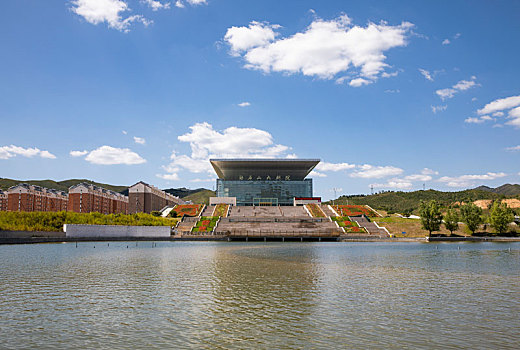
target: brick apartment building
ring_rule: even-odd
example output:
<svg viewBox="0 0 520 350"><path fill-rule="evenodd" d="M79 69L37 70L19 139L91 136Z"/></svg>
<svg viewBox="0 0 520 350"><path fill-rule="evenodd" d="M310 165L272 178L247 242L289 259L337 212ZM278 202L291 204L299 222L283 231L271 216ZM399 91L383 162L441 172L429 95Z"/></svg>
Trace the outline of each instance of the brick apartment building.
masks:
<svg viewBox="0 0 520 350"><path fill-rule="evenodd" d="M149 213L160 210L167 206L171 206L177 204L182 204L185 202L178 197L172 195L141 181L129 187L129 213L136 213L140 212Z"/></svg>
<svg viewBox="0 0 520 350"><path fill-rule="evenodd" d="M67 211L68 197L66 193L58 190L44 188L39 186L24 184L19 184L9 188L7 192L7 211L23 211L27 212L40 211L50 212L63 211Z"/></svg>
<svg viewBox="0 0 520 350"><path fill-rule="evenodd" d="M84 213L97 212L105 214L119 213L128 214L128 197L116 192L87 183L80 183L69 188L68 201L69 199L68 211L80 213Z"/></svg>
<svg viewBox="0 0 520 350"><path fill-rule="evenodd" d="M0 211L7 211L7 202L8 200L7 193L1 190L0 191Z"/></svg>

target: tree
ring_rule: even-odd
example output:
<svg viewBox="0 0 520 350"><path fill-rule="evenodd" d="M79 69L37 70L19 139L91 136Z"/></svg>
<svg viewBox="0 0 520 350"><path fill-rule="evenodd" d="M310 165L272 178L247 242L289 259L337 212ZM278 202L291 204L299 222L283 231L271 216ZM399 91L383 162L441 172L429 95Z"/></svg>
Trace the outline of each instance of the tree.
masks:
<svg viewBox="0 0 520 350"><path fill-rule="evenodd" d="M446 214L444 217L444 225L446 229L450 231L450 235L452 235L454 230L455 231L458 229L459 225L458 223L459 219L459 215L456 210L452 208L448 209Z"/></svg>
<svg viewBox="0 0 520 350"><path fill-rule="evenodd" d="M467 226L471 233L473 234L482 222L482 209L474 204L470 202L461 206L460 210L462 218L464 222Z"/></svg>
<svg viewBox="0 0 520 350"><path fill-rule="evenodd" d="M412 215L413 211L413 209L411 208L406 208L408 209L404 209L403 212L403 216L406 217L410 217Z"/></svg>
<svg viewBox="0 0 520 350"><path fill-rule="evenodd" d="M509 224L514 220L514 215L510 208L508 208L506 204L499 201L495 201L491 209L490 218L490 223L497 233L502 234L506 232Z"/></svg>
<svg viewBox="0 0 520 350"><path fill-rule="evenodd" d="M428 202L421 201L419 210L421 218L421 221L423 229L428 230L430 236L433 231L439 231L442 220L442 217L439 206L435 200L432 200Z"/></svg>

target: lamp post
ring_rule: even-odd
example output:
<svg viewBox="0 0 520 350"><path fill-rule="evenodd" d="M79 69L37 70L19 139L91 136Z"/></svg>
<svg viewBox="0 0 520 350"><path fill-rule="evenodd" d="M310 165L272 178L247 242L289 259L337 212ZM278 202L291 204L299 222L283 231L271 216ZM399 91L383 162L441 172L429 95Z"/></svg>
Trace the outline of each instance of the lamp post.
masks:
<svg viewBox="0 0 520 350"><path fill-rule="evenodd" d="M333 205L335 205L335 200L337 197L337 191L341 191L341 189L339 188L334 188L336 187L332 188L332 191L334 191L334 194Z"/></svg>

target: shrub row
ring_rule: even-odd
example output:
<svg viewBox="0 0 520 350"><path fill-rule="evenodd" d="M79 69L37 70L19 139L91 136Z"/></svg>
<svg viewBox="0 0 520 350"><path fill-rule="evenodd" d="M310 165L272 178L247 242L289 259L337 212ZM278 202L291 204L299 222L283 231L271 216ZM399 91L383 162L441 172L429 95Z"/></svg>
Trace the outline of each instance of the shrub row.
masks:
<svg viewBox="0 0 520 350"><path fill-rule="evenodd" d="M174 219L164 218L142 213L132 214L109 214L107 215L99 213L83 213L65 212L0 212L0 230L35 231L53 231L57 232L62 231L64 224L85 224L108 225L154 226L175 226L176 220Z"/></svg>

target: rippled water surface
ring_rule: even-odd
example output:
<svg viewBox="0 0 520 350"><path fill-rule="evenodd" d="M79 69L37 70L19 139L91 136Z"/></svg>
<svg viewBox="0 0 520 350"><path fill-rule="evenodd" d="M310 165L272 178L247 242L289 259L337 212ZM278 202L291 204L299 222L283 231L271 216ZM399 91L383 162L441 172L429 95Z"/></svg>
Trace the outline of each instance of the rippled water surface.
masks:
<svg viewBox="0 0 520 350"><path fill-rule="evenodd" d="M56 244L0 246L0 348L94 348L107 349L130 348L287 348L520 348L520 243L442 244L396 243L282 243L158 242L156 248L151 241L98 243Z"/></svg>

